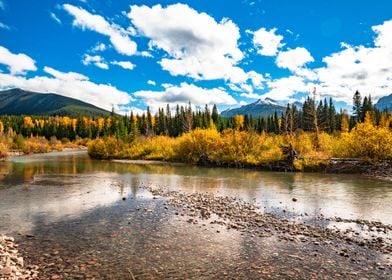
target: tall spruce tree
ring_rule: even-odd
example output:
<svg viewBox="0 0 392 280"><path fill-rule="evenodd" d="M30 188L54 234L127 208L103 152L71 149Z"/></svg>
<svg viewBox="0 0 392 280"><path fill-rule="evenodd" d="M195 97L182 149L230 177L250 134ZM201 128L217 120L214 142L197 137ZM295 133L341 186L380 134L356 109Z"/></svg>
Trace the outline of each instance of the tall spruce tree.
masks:
<svg viewBox="0 0 392 280"><path fill-rule="evenodd" d="M353 100L353 115L354 119L356 122L360 122L362 118L363 114L362 113L362 100L360 92L358 90L354 93Z"/></svg>

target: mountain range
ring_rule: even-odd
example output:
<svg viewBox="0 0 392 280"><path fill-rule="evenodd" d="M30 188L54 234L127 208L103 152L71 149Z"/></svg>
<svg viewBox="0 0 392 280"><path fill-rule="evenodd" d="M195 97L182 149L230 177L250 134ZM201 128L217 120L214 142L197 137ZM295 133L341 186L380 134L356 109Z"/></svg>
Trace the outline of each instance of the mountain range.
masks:
<svg viewBox="0 0 392 280"><path fill-rule="evenodd" d="M390 95L382 97L379 99L375 106L378 110L382 111L387 110L388 112L392 112L392 94L390 94Z"/></svg>
<svg viewBox="0 0 392 280"><path fill-rule="evenodd" d="M221 116L226 117L231 117L237 115L250 115L255 118L262 117L267 117L276 113L280 116L286 109L286 106L284 106L275 100L268 98L260 99L253 103L248 104L242 106L238 108L231 108L221 112ZM298 107L302 108L302 103L298 102L293 103Z"/></svg>
<svg viewBox="0 0 392 280"><path fill-rule="evenodd" d="M109 116L110 112L85 102L75 99L52 93L37 93L16 88L14 89L0 91L0 115L33 115L86 116ZM231 117L237 115L250 115L255 118L262 117L267 117L276 113L280 116L286 110L286 106L270 98L260 99L255 102L236 108L230 108L221 112L221 117ZM392 93L391 95L380 98L374 106L381 111L387 110L392 113ZM302 103L295 101L296 108L302 108Z"/></svg>
<svg viewBox="0 0 392 280"><path fill-rule="evenodd" d="M266 98L264 99L260 99L253 103L248 104L242 106L238 108L230 108L226 110L221 112L221 116L226 117L231 117L237 115L250 115L255 118L262 117L267 117L276 113L280 116L286 110L286 106L283 105L277 101L270 98ZM375 106L378 110L382 111L387 110L388 112L392 112L392 93L391 95L385 96L379 99ZM298 102L291 103L296 106L298 109L302 109L303 103Z"/></svg>
<svg viewBox="0 0 392 280"><path fill-rule="evenodd" d="M52 93L40 93L27 91L16 88L11 90L0 91L0 115L37 115L80 116L106 116L110 115L110 112L85 102L71 98Z"/></svg>

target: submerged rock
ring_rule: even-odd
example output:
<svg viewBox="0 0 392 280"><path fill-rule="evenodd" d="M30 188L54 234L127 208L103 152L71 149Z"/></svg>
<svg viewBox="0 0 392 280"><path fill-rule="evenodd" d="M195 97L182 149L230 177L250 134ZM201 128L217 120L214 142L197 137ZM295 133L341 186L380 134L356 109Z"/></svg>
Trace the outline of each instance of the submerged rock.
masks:
<svg viewBox="0 0 392 280"><path fill-rule="evenodd" d="M23 257L19 256L17 248L18 246L14 242L14 238L4 235L0 234L0 279L38 279L38 267L34 266L24 267L24 261Z"/></svg>

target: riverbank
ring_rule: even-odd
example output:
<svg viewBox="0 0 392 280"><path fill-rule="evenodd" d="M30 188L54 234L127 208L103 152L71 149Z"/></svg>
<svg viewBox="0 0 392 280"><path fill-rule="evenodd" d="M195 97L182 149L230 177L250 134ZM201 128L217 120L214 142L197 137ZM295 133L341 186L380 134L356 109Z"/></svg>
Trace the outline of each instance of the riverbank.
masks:
<svg viewBox="0 0 392 280"><path fill-rule="evenodd" d="M159 165L178 166L186 166L186 164L185 163L177 162L159 161L157 160L132 160L122 159L124 160L117 159L113 159L112 162L121 163L133 164L142 165Z"/></svg>
<svg viewBox="0 0 392 280"><path fill-rule="evenodd" d="M333 230L315 225L297 224L272 214L261 214L258 210L257 206L234 197L216 196L206 193L187 193L176 191L170 191L166 188L161 187L149 186L147 189L155 196L159 196L168 198L167 204L176 208L181 212L180 215L186 215L194 217L194 219L189 219L188 223L198 223L198 220L207 220L213 217L218 220L213 220L212 223L218 223L222 225L226 225L229 229L237 229L243 231L261 235L267 234L288 235L294 239L301 236L317 238L322 241L331 240L344 240L351 245L354 244L388 254L392 254L392 225L386 225L376 222L357 220L351 220L348 222L364 225L373 230L378 232L382 232L386 235L385 239L378 236L372 235L366 238L359 236L350 236L349 231L343 233ZM329 221L344 221L344 219L334 218L328 218ZM298 199L293 197L295 203Z"/></svg>
<svg viewBox="0 0 392 280"><path fill-rule="evenodd" d="M6 157L0 159L0 160L5 161L6 161L9 159L16 157L20 157L32 155L43 154L48 154L58 152L67 152L86 151L87 153L87 147L83 146L76 146L78 147L66 148L53 150L41 152L25 153L24 152L20 150L8 152Z"/></svg>
<svg viewBox="0 0 392 280"><path fill-rule="evenodd" d="M234 197L218 196L206 193L187 193L176 191L170 191L166 188L153 186L146 187L156 198L163 197L167 199L165 208L174 207L176 210L175 215L184 216L189 224L195 225L209 223L223 226L230 230L240 231L245 235L253 237L275 237L279 240L291 242L295 247L298 243L306 247L314 247L313 257L320 257L326 249L329 253L323 257L330 258L330 253L335 254L340 259L343 268L345 260L355 264L361 264L366 271L381 271L382 279L387 279L392 271L392 225L386 225L379 222L362 220L344 219L337 217L327 218L319 217L317 223L299 223L268 213L262 214L256 205ZM355 230L350 227L343 230L338 228L332 229L321 225L327 222L353 224L361 230ZM371 260L370 256L375 252L380 253L383 257ZM309 260L303 259L304 269L309 265ZM367 276L359 272L349 277ZM292 201L296 202L297 198L293 197ZM323 280L325 275L319 275ZM301 275L307 278L306 274Z"/></svg>
<svg viewBox="0 0 392 280"><path fill-rule="evenodd" d="M262 213L257 206L235 197L214 195L210 193L171 191L167 188L154 186L140 186L153 195L150 199L139 201L132 199L125 199L118 203L124 207L120 214L108 217L107 212L98 215L96 221L87 229L101 232L99 236L84 235L86 224L78 220L69 221L84 242L77 244L69 237L64 237L69 241L63 244L52 240L64 228L59 224L55 224L52 229L43 236L38 235L22 240L24 252L41 267L40 272L44 279L99 279L103 278L116 279L153 279L172 278L201 279L343 279L388 279L392 272L392 226L376 222L361 220L347 220L336 217L330 218L319 217L316 222L302 223L268 213ZM353 226L326 227L326 222ZM110 218L110 224L104 232L102 222ZM125 257L130 260L124 264ZM110 250L105 255L103 250Z"/></svg>
<svg viewBox="0 0 392 280"><path fill-rule="evenodd" d="M297 169L294 164L286 160L279 161L268 164L256 165L237 163L227 163L209 160L207 157L201 157L195 165L200 167L211 168L230 168L256 170L266 171L289 172L308 172L313 173L317 172L321 173L338 174L357 174L381 180L392 181L392 161L380 161L371 163L357 159L338 159L334 158L332 159L319 161L317 164L313 164L309 166L306 166L302 169ZM184 166L188 164L181 162L174 162L159 160L140 160L118 159L112 159L111 162L142 165L157 165L180 166Z"/></svg>
<svg viewBox="0 0 392 280"><path fill-rule="evenodd" d="M38 267L30 265L29 266L25 266L24 260L18 252L18 245L14 243L14 238L1 234L0 235L0 279L4 280L23 279L27 280L32 279L38 279Z"/></svg>

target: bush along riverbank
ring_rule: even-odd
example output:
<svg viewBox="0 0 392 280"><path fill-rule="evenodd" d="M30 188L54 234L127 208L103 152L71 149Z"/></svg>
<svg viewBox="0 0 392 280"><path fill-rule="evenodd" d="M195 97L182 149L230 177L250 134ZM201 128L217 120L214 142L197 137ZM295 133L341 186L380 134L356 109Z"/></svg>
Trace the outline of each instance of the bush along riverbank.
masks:
<svg viewBox="0 0 392 280"><path fill-rule="evenodd" d="M31 137L25 138L21 135L16 135L12 137L5 135L0 135L0 160L4 160L9 157L30 154L40 153L44 153L56 151L85 149L87 145L88 139L79 139L72 142L67 139L58 140L56 137L51 137L49 140L43 137Z"/></svg>
<svg viewBox="0 0 392 280"><path fill-rule="evenodd" d="M5 235L0 234L0 279L38 279L38 267L29 265L30 266L25 266L23 257L18 254L18 245L15 243L13 238Z"/></svg>
<svg viewBox="0 0 392 280"><path fill-rule="evenodd" d="M215 128L205 129L195 129L175 138L166 136L138 137L132 141L128 141L113 137L100 138L90 142L88 152L92 158L109 159L158 160L210 166L245 168L284 171L311 171L341 173L368 173L372 171L382 175L391 169L392 151L392 132L389 126L374 126L370 117L362 123L358 123L352 130L334 134L297 131L298 132L277 135L236 129L229 129L219 132Z"/></svg>

